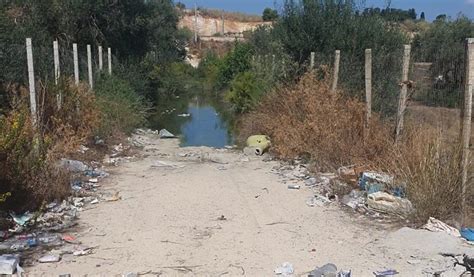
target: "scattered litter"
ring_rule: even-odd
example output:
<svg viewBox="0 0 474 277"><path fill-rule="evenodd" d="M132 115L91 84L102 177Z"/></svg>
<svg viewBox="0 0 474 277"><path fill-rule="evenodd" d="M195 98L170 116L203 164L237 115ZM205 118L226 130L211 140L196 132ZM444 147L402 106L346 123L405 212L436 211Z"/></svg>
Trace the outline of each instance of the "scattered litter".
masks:
<svg viewBox="0 0 474 277"><path fill-rule="evenodd" d="M333 276L335 277L337 273L337 266L333 264L329 263L321 267L315 269L309 273L308 277L316 277Z"/></svg>
<svg viewBox="0 0 474 277"><path fill-rule="evenodd" d="M94 170L86 170L84 173L85 176L88 176L93 178L98 177L104 178L109 176L110 175L106 172L101 170L96 169Z"/></svg>
<svg viewBox="0 0 474 277"><path fill-rule="evenodd" d="M120 197L119 192L114 193L112 196L109 197L105 197L105 199L104 197L105 201L109 202L113 202L121 200L121 195Z"/></svg>
<svg viewBox="0 0 474 277"><path fill-rule="evenodd" d="M13 275L19 266L20 259L18 255L15 255L7 254L5 255L1 255L0 258L0 275Z"/></svg>
<svg viewBox="0 0 474 277"><path fill-rule="evenodd" d="M427 223L422 228L433 232L444 232L456 237L461 237L461 233L456 228L452 227L441 221L432 217L430 217Z"/></svg>
<svg viewBox="0 0 474 277"><path fill-rule="evenodd" d="M247 146L250 147L254 148L255 154L255 155L259 156L263 155L264 152L267 151L271 144L270 138L268 136L262 135L253 135L255 136L250 136L247 140Z"/></svg>
<svg viewBox="0 0 474 277"><path fill-rule="evenodd" d="M274 270L275 274L285 276L289 276L293 274L294 273L294 269L292 264L288 262L284 262L281 267L279 267Z"/></svg>
<svg viewBox="0 0 474 277"><path fill-rule="evenodd" d="M318 182L316 178L312 177L306 180L305 181L305 185L309 187L313 187L313 186L317 185Z"/></svg>
<svg viewBox="0 0 474 277"><path fill-rule="evenodd" d="M61 258L60 257L60 256L50 254L42 257L38 259L38 262L43 263L52 263L59 262Z"/></svg>
<svg viewBox="0 0 474 277"><path fill-rule="evenodd" d="M385 213L399 215L407 215L411 213L413 209L411 202L407 199L403 199L399 197L396 197L384 192L377 192L368 195L367 202L369 208L373 210Z"/></svg>
<svg viewBox="0 0 474 277"><path fill-rule="evenodd" d="M394 177L387 174L382 173L370 172L363 172L359 181L359 185L360 189L365 190L369 194L386 190L390 188L393 195L400 197L404 197L405 195L403 188L399 187L393 189Z"/></svg>
<svg viewBox="0 0 474 277"><path fill-rule="evenodd" d="M92 178L91 180L90 178L88 182L91 183L98 183L98 179L96 178Z"/></svg>
<svg viewBox="0 0 474 277"><path fill-rule="evenodd" d="M350 270L348 271L341 271L339 272L337 277L352 277L352 271Z"/></svg>
<svg viewBox="0 0 474 277"><path fill-rule="evenodd" d="M181 117L189 117L192 115L188 113L182 113L184 114L179 114L176 116Z"/></svg>
<svg viewBox="0 0 474 277"><path fill-rule="evenodd" d="M82 256L89 255L93 253L93 249L91 248L85 248L83 249L74 251L73 254L73 256Z"/></svg>
<svg viewBox="0 0 474 277"><path fill-rule="evenodd" d="M462 228L460 232L460 235L465 239L470 242L474 241L474 228Z"/></svg>
<svg viewBox="0 0 474 277"><path fill-rule="evenodd" d="M176 136L167 130L165 129L163 129L159 131L159 134L160 138L164 139L169 138L176 138Z"/></svg>
<svg viewBox="0 0 474 277"><path fill-rule="evenodd" d="M62 240L68 243L75 244L76 242L76 238L70 235L63 235L62 238Z"/></svg>
<svg viewBox="0 0 474 277"><path fill-rule="evenodd" d="M154 163L150 166L153 168L170 168L175 169L184 168L185 166L181 164L169 162L161 161L157 160L159 161L154 161Z"/></svg>
<svg viewBox="0 0 474 277"><path fill-rule="evenodd" d="M69 171L79 173L79 172L83 172L89 169L90 169L89 166L86 165L82 162L75 160L62 159L60 162L60 166Z"/></svg>
<svg viewBox="0 0 474 277"><path fill-rule="evenodd" d="M94 204L98 204L99 202L99 201L97 198L93 200L89 203Z"/></svg>
<svg viewBox="0 0 474 277"><path fill-rule="evenodd" d="M299 185L288 185L288 189L297 190L298 190L302 187Z"/></svg>
<svg viewBox="0 0 474 277"><path fill-rule="evenodd" d="M390 277L398 274L400 273L395 270L392 269L381 271L376 271L372 273L377 277Z"/></svg>
<svg viewBox="0 0 474 277"><path fill-rule="evenodd" d="M27 222L31 220L32 219L34 215L32 213L28 212L25 213L21 215L16 215L12 213L10 214L15 223L21 226L25 226Z"/></svg>
<svg viewBox="0 0 474 277"><path fill-rule="evenodd" d="M361 206L365 205L366 200L365 197L365 192L357 190L352 190L350 194L349 195L345 195L342 199L342 203L348 206L353 209L355 209Z"/></svg>
<svg viewBox="0 0 474 277"><path fill-rule="evenodd" d="M222 216L218 217L218 220L221 221L226 221L227 219L224 215L220 215Z"/></svg>
<svg viewBox="0 0 474 277"><path fill-rule="evenodd" d="M306 202L307 205L311 207L313 207L317 206L322 207L327 205L331 203L332 201L327 197L321 196L323 195L317 195L317 194L309 198L308 199Z"/></svg>

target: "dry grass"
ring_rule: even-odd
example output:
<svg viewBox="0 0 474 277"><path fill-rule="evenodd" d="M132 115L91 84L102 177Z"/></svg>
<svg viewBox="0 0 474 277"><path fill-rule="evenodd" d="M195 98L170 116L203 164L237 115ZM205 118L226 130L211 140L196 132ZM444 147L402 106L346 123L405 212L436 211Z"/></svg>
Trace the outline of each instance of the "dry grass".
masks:
<svg viewBox="0 0 474 277"><path fill-rule="evenodd" d="M345 165L357 165L394 174L399 184L406 184L407 197L412 201L416 209L413 220L424 222L431 216L444 220L452 219L459 220L461 192L460 169L460 151L453 139L442 139L440 129L428 124L418 125L407 123L404 132L404 136L399 144L395 145L392 137L393 123L379 120L376 114L370 124L370 136L364 140L365 104L357 100L344 97L341 91L335 94L331 92L329 80L318 80L311 74L306 74L296 85L280 89L267 95L256 109L241 120L241 133L242 139L252 134L266 134L272 138L272 151L280 157L289 159L304 155L308 156L317 166L316 170L332 170Z"/></svg>
<svg viewBox="0 0 474 277"><path fill-rule="evenodd" d="M57 166L58 159L72 152L91 135L98 121L98 115L95 111L94 98L91 92L85 87L77 87L69 81L64 81L60 86L54 86L40 87L38 95L39 118L36 127L31 122L27 90L23 88L11 91L10 100L11 108L8 114L0 118L0 184L0 195L7 192L12 194L0 205L1 209L21 211L28 209L34 209L45 202L66 197L70 193L69 174ZM59 91L63 94L61 110L57 108L56 95Z"/></svg>
<svg viewBox="0 0 474 277"><path fill-rule="evenodd" d="M328 80L318 80L311 74L307 74L293 87L282 88L266 96L257 109L246 116L242 122L242 133L243 137L253 134L260 133L268 134L272 139L274 152L282 158L294 158L301 155L307 155L319 165L318 170L336 169L342 165L355 164L363 164L385 154L390 148L390 130L380 123L375 116L371 123L372 136L369 136L364 142L365 104L353 99L346 99L340 92L332 93Z"/></svg>

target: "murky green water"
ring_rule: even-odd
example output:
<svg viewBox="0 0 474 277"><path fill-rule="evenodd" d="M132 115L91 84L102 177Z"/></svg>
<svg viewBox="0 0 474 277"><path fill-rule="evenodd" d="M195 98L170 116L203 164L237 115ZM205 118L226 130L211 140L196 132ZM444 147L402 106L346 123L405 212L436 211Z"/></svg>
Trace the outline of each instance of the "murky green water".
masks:
<svg viewBox="0 0 474 277"><path fill-rule="evenodd" d="M181 146L207 146L221 148L227 145L233 145L234 142L233 133L231 129L231 121L230 112L226 109L225 105L203 93L190 97L183 96L170 99L157 105L156 111L150 118L150 128L159 130L166 129L181 138Z"/></svg>

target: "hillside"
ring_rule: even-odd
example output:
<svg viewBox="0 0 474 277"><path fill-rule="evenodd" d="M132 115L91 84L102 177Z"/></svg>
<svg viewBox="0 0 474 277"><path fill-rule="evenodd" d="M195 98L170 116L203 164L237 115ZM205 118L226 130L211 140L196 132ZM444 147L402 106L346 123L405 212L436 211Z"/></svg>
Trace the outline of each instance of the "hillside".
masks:
<svg viewBox="0 0 474 277"><path fill-rule="evenodd" d="M257 17L251 17L253 20L247 20L244 18L239 19L238 17L224 13L224 32L225 36L237 37L241 37L244 32L252 30L261 25L270 25L270 22L256 21ZM201 37L209 37L219 35L217 36L222 36L223 25L222 18L216 13L213 14L205 11L198 10L197 21L197 25L198 35ZM180 20L179 25L180 28L186 27L194 32L195 27L195 20L194 11L185 10Z"/></svg>

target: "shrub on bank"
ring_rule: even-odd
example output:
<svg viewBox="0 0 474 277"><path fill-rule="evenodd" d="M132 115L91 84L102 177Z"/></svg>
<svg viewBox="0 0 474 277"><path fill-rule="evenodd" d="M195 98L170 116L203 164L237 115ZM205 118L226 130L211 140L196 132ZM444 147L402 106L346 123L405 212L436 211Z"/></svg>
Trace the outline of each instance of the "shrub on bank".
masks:
<svg viewBox="0 0 474 277"><path fill-rule="evenodd" d="M100 113L100 122L95 134L101 137L105 138L123 133L129 133L139 126L145 123L148 107L144 98L138 95L133 89L127 81L112 76L110 77L102 77L94 89L96 96L96 104Z"/></svg>
<svg viewBox="0 0 474 277"><path fill-rule="evenodd" d="M370 123L370 135L364 134L365 116L365 103L347 97L340 91L332 93L329 80L319 80L310 73L303 76L297 84L279 89L265 95L255 110L243 116L241 123L241 134L243 138L255 134L265 134L272 138L272 151L280 157L291 159L301 156L307 156L316 164L316 170L332 170L349 165L359 165L393 174L399 183L406 184L407 196L412 202L416 210L414 218L424 223L430 216L445 220L459 215L461 195L460 149L440 139L439 131L429 126L412 126L407 122L403 138L398 144L394 144L392 134L393 127L391 123L379 120L376 113Z"/></svg>
<svg viewBox="0 0 474 277"><path fill-rule="evenodd" d="M53 85L39 86L38 95L38 118L36 124L32 123L29 105L29 100L26 88L11 93L10 100L11 107L8 113L0 118L0 184L0 194L9 194L0 205L1 209L23 210L36 208L43 203L65 197L69 194L69 174L56 166L58 159L76 150L78 146L91 136L99 118L94 105L94 97L87 87L83 86L78 87L64 79L58 86ZM58 110L57 95L61 95L61 106Z"/></svg>

